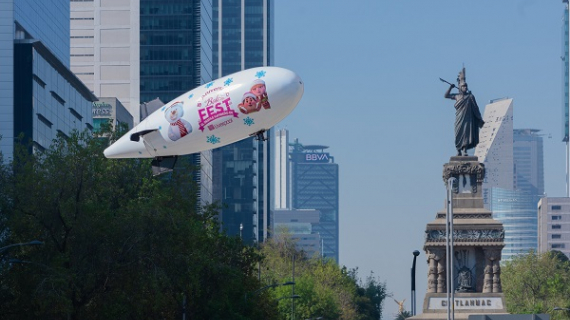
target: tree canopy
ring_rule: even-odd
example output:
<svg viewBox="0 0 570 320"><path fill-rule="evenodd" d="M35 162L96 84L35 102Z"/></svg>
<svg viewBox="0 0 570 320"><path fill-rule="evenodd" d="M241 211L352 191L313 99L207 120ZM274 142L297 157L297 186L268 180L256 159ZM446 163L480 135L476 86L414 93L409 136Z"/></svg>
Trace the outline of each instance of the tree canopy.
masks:
<svg viewBox="0 0 570 320"><path fill-rule="evenodd" d="M43 242L42 246L22 246L5 253L0 272L0 319L35 319L39 318L96 319L122 318L169 319L180 318L184 299L188 317L198 319L265 319L272 308L244 310L243 296L246 291L259 286L254 267L260 258L253 248L244 245L240 240L218 233L219 227L215 219L216 205L199 208L191 171L183 170L161 180L151 177L149 160L128 159L114 160L104 158L102 151L107 144L107 139L93 138L87 133L75 133L69 137L60 136L47 151L30 153L28 147L18 147L11 163L3 163L0 172L0 208L7 227L1 245L39 240Z"/></svg>
<svg viewBox="0 0 570 320"><path fill-rule="evenodd" d="M513 260L506 263L502 270L502 275L503 291L505 295L507 310L511 313L529 314L534 313L550 313L553 319L568 319L567 313L558 311L553 311L554 307L563 308L570 308L570 303L568 299L570 292L570 265L567 258L562 257L559 252L552 251L540 254L535 252L531 252L527 254L516 256Z"/></svg>
<svg viewBox="0 0 570 320"><path fill-rule="evenodd" d="M290 319L292 312L300 319L314 318L335 319L380 319L387 286L371 275L363 284L358 278L357 270L342 268L332 261L309 257L297 250L290 239L274 239L258 248L245 245L238 237L230 237L223 233L216 219L219 208L218 204L199 205L193 170L180 170L159 178L153 177L148 159L105 159L102 151L115 136L110 131L103 137L94 137L88 132L75 132L69 136L60 135L48 150L39 150L26 143L17 144L12 161L0 160L0 285L0 319L180 319L183 314L189 319ZM12 245L26 243L38 239L43 245ZM296 286L280 285L294 280Z"/></svg>

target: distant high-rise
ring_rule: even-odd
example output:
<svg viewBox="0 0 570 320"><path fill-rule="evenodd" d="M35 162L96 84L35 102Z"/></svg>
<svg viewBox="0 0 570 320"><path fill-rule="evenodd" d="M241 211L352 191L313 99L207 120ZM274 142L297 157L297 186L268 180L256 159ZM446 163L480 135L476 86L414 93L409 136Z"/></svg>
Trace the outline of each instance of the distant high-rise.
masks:
<svg viewBox="0 0 570 320"><path fill-rule="evenodd" d="M314 209L320 211L320 215L319 224L314 226L313 231L319 234L322 239L322 256L328 258L333 258L338 264L339 258L339 170L338 164L334 163L334 159L329 153L324 151L329 146L317 145L302 145L296 140L293 144L290 154L291 158L292 172L292 203L293 209Z"/></svg>
<svg viewBox="0 0 570 320"><path fill-rule="evenodd" d="M273 139L273 144L274 156L272 161L274 165L273 174L273 197L274 209L292 209L291 200L291 167L289 153L289 133L287 129L277 129L272 137Z"/></svg>
<svg viewBox="0 0 570 320"><path fill-rule="evenodd" d="M320 218L320 214L319 210L309 209L292 210L288 209L278 209L273 211L271 226L275 233L274 237L281 232L285 232L289 234L294 241L295 239L297 249L305 252L308 257L321 256L322 239L317 231Z"/></svg>
<svg viewBox="0 0 570 320"><path fill-rule="evenodd" d="M544 191L542 136L538 135L539 130L529 129L513 129L513 112L512 99L493 100L485 109L484 119L486 123L480 134L480 143L477 147L475 154L486 167L486 175L483 185L483 194L486 208L492 211L495 218L503 223L505 234L505 246L502 252L502 261L511 260L513 256L537 249L537 204Z"/></svg>
<svg viewBox="0 0 570 320"><path fill-rule="evenodd" d="M538 252L543 253L552 250L558 250L570 257L570 197L543 197L538 204Z"/></svg>
<svg viewBox="0 0 570 320"><path fill-rule="evenodd" d="M569 20L568 15L568 0L561 0L564 4L564 15L562 29L562 71L564 77L563 88L563 94L562 101L565 101L562 105L562 134L563 138L562 139L566 144L566 196L570 198L570 143L568 127L570 114L569 103L568 105L569 97L569 90L568 86L570 73L568 51L568 45L570 38L570 34L568 31Z"/></svg>
<svg viewBox="0 0 570 320"><path fill-rule="evenodd" d="M486 123L480 132L480 141L475 150L475 154L478 158L478 161L484 164L486 173L483 184L483 197L486 208L489 208L492 188L500 188L508 190L513 190L513 170L514 166L513 155L513 99L497 99L490 102L485 108L483 119Z"/></svg>
<svg viewBox="0 0 570 320"><path fill-rule="evenodd" d="M268 237L271 204L269 195L270 175L270 143L250 138L213 150L214 164L214 198L225 204L220 217L223 229L230 235L241 234L245 243L262 242ZM213 2L213 53L214 77L218 78L249 68L271 65L273 48L272 40L273 24L272 14L273 8L273 0L254 0L242 1L218 0ZM271 136L271 132L265 132L267 137Z"/></svg>
<svg viewBox="0 0 570 320"><path fill-rule="evenodd" d="M2 52L0 56L0 129L0 150L6 159L12 158L15 140L20 134L24 134L24 139L33 141L33 149L40 150L47 149L58 135L68 136L72 130L82 131L86 129L92 130L92 102L98 100L90 91L69 69L69 0L42 1L38 0L0 0L0 14L2 18L0 24L0 48Z"/></svg>
<svg viewBox="0 0 570 320"><path fill-rule="evenodd" d="M535 203L544 195L544 177L543 154L543 139L539 129L515 129L513 137L514 180L514 189L524 193L533 198Z"/></svg>
<svg viewBox="0 0 570 320"><path fill-rule="evenodd" d="M97 0L89 1L71 0L66 3L70 8L70 59L71 69L98 97L116 97L132 115L135 125L139 122L140 87L139 78L139 17L140 11L139 0L117 0L111 1Z"/></svg>

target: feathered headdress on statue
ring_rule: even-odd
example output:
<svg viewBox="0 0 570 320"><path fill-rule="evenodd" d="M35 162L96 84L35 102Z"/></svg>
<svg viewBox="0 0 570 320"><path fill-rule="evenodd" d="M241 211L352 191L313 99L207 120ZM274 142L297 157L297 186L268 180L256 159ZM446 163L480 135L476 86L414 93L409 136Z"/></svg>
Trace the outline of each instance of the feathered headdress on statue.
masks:
<svg viewBox="0 0 570 320"><path fill-rule="evenodd" d="M465 67L463 67L459 74L457 78L458 87L462 87L460 86L466 83L465 71Z"/></svg>

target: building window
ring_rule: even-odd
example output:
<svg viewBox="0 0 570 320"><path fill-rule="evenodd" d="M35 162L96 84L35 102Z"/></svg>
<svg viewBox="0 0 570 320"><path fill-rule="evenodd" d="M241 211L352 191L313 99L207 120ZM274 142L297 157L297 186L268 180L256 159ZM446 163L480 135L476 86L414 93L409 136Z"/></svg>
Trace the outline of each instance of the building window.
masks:
<svg viewBox="0 0 570 320"><path fill-rule="evenodd" d="M561 215L553 215L552 217L551 215L551 220L561 220Z"/></svg>
<svg viewBox="0 0 570 320"><path fill-rule="evenodd" d="M561 243L555 243L553 244L552 245L552 249L563 249L565 248L565 244Z"/></svg>
<svg viewBox="0 0 570 320"><path fill-rule="evenodd" d="M552 225L552 229L561 229L561 225Z"/></svg>
<svg viewBox="0 0 570 320"><path fill-rule="evenodd" d="M67 141L70 137L62 131L61 130L57 130L58 137L59 136L61 136L64 137Z"/></svg>
<svg viewBox="0 0 570 320"><path fill-rule="evenodd" d="M37 76L38 75L33 74L32 77L36 83L37 82L41 87L45 88L46 84L42 79Z"/></svg>
<svg viewBox="0 0 570 320"><path fill-rule="evenodd" d="M559 205L553 205L552 207L551 205L551 210L561 210L561 206Z"/></svg>
<svg viewBox="0 0 570 320"><path fill-rule="evenodd" d="M561 239L561 234L552 234L551 238L554 239Z"/></svg>
<svg viewBox="0 0 570 320"><path fill-rule="evenodd" d="M53 123L51 122L41 114L39 113L37 113L38 120L39 120L43 123L50 128L52 127Z"/></svg>
<svg viewBox="0 0 570 320"><path fill-rule="evenodd" d="M60 104L65 105L65 101L66 102L63 98L53 91L50 91L53 98L60 103Z"/></svg>
<svg viewBox="0 0 570 320"><path fill-rule="evenodd" d="M47 149L46 148L42 146L42 145L35 141L33 141L33 151L36 152L43 152Z"/></svg>
<svg viewBox="0 0 570 320"><path fill-rule="evenodd" d="M73 108L69 108L70 111L73 116L80 120L82 120L83 117L75 110Z"/></svg>

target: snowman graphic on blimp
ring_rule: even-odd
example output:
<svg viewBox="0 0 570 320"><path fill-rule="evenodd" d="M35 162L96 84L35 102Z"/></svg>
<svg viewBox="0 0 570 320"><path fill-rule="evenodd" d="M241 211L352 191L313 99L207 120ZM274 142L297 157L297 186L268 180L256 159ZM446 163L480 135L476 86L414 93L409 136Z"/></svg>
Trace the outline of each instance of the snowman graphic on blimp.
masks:
<svg viewBox="0 0 570 320"><path fill-rule="evenodd" d="M190 123L182 118L184 113L183 106L183 102L175 102L170 106L165 109L165 117L170 124L168 131L168 136L172 141L176 141L192 132L192 127Z"/></svg>

